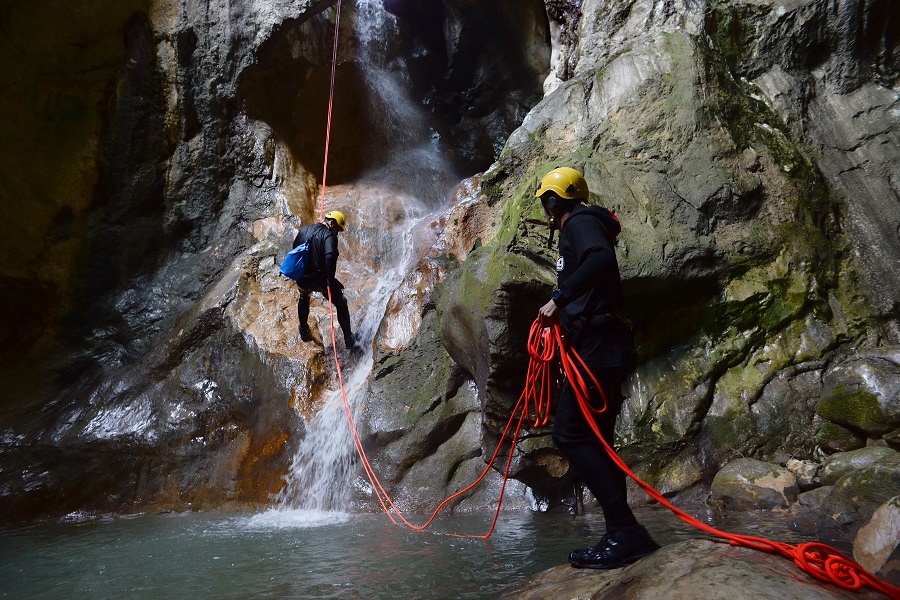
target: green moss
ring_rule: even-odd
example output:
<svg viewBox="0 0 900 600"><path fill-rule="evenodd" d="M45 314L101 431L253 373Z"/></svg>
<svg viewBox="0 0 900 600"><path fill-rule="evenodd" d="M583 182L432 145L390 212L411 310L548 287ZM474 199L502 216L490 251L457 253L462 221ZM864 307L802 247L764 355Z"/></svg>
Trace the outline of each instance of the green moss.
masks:
<svg viewBox="0 0 900 600"><path fill-rule="evenodd" d="M730 69L734 70L738 69L744 56L753 52L761 37L756 24L760 22L771 12L771 6L760 4L712 2L708 5L705 17L705 29L714 42Z"/></svg>
<svg viewBox="0 0 900 600"><path fill-rule="evenodd" d="M782 121L760 98L758 89L746 79L742 64L745 57L754 59L761 33L757 26L771 10L771 6L725 3L712 3L706 14L706 27L713 42L708 58L710 88L714 95L712 105L719 114L719 122L728 130L738 147L757 145L768 149L775 160L794 181L805 184L814 168L790 140L784 129Z"/></svg>
<svg viewBox="0 0 900 600"><path fill-rule="evenodd" d="M867 391L840 387L833 390L831 394L819 401L815 408L816 413L829 421L843 425L857 428L870 433L881 434L891 431L892 427L886 416L877 397Z"/></svg>
<svg viewBox="0 0 900 600"><path fill-rule="evenodd" d="M841 452L847 452L865 447L865 438L846 428L838 424L829 422L824 424L819 430L816 435L816 443L830 451Z"/></svg>
<svg viewBox="0 0 900 600"><path fill-rule="evenodd" d="M746 414L739 417L731 416L726 417L709 415L703 420L703 434L709 438L713 447L727 450L732 453L740 452L746 448L747 443L755 432L755 428L752 421Z"/></svg>

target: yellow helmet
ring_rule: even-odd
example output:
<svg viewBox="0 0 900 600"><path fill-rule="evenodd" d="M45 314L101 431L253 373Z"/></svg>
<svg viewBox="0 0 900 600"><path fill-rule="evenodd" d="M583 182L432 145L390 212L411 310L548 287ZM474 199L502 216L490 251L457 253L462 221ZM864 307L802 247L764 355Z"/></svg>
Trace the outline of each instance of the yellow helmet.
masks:
<svg viewBox="0 0 900 600"><path fill-rule="evenodd" d="M561 198L572 200L588 200L588 187L584 178L580 172L574 169L567 167L557 167L545 175L542 179L539 188L534 196L539 198L545 193L549 191L553 192Z"/></svg>
<svg viewBox="0 0 900 600"><path fill-rule="evenodd" d="M334 220L341 230L345 229L346 223L346 219L344 215L338 211L334 210L325 214L325 218Z"/></svg>

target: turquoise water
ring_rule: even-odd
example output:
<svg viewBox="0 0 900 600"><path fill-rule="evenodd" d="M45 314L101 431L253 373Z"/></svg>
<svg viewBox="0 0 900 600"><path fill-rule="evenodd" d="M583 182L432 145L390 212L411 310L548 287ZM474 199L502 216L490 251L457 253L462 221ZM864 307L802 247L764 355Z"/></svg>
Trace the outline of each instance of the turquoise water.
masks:
<svg viewBox="0 0 900 600"><path fill-rule="evenodd" d="M564 514L504 513L490 540L461 539L429 533L417 533L393 525L384 515L313 514L296 511L243 516L228 514L173 514L37 525L0 529L0 598L100 599L105 598L296 598L300 599L323 598L496 598L506 586L565 562L569 550L594 543L604 530L601 517L592 515L574 517ZM639 517L662 544L700 535L661 509L639 511ZM446 531L486 533L492 515L468 515L443 518L436 527ZM747 522L737 528L746 533L776 535L784 541L796 541L787 524L770 515L762 515L759 523Z"/></svg>

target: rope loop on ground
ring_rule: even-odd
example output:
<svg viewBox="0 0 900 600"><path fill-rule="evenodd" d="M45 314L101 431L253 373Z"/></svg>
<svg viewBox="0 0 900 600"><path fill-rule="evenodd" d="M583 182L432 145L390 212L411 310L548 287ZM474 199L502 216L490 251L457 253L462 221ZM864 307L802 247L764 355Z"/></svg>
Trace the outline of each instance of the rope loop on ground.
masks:
<svg viewBox="0 0 900 600"><path fill-rule="evenodd" d="M872 577L861 566L833 548L824 544L815 542L801 544L793 548L793 557L795 562L805 571L819 580L832 583L846 589L855 591L861 589L864 583L864 579Z"/></svg>

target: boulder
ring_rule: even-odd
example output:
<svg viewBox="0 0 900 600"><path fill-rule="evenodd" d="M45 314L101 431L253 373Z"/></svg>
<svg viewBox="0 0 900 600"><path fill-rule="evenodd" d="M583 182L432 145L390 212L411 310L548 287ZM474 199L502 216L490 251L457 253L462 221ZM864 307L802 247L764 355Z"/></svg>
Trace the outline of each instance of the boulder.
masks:
<svg viewBox="0 0 900 600"><path fill-rule="evenodd" d="M824 486L799 494L794 509L798 525L805 529L812 531L817 529L820 518L820 508L824 500L831 491L831 486Z"/></svg>
<svg viewBox="0 0 900 600"><path fill-rule="evenodd" d="M900 426L900 347L891 347L876 353L860 354L840 363L826 373L823 380L825 387L822 397L816 406L816 413L830 421L880 437Z"/></svg>
<svg viewBox="0 0 900 600"><path fill-rule="evenodd" d="M826 452L847 452L865 447L866 438L854 431L832 422L827 422L817 431L815 439L817 444Z"/></svg>
<svg viewBox="0 0 900 600"><path fill-rule="evenodd" d="M869 521L858 532L854 543L853 554L855 560L868 571L877 575L895 585L900 585L900 496L895 496L876 510Z"/></svg>
<svg viewBox="0 0 900 600"><path fill-rule="evenodd" d="M869 520L877 508L900 493L900 453L895 452L862 469L850 472L839 479L825 498L820 508L818 532L822 539L852 542L861 526Z"/></svg>
<svg viewBox="0 0 900 600"><path fill-rule="evenodd" d="M821 484L826 486L833 485L842 477L852 472L867 468L879 462L883 459L894 458L900 458L900 453L889 448L883 447L870 447L832 455L823 464L819 472L819 480Z"/></svg>
<svg viewBox="0 0 900 600"><path fill-rule="evenodd" d="M767 510L775 508L787 508L795 501L800 490L796 476L784 467L749 458L741 458L731 462L716 474L711 487L711 493L714 500L721 502L729 509L754 509Z"/></svg>
<svg viewBox="0 0 900 600"><path fill-rule="evenodd" d="M817 482L816 478L820 465L813 461L806 460L790 459L785 465L788 470L795 474L800 488L805 491L816 487Z"/></svg>
<svg viewBox="0 0 900 600"><path fill-rule="evenodd" d="M896 448L900 447L900 428L898 428L884 435L882 439L892 448Z"/></svg>
<svg viewBox="0 0 900 600"><path fill-rule="evenodd" d="M800 571L792 561L773 555L706 539L694 539L666 546L648 557L623 569L600 571L574 569L567 565L555 567L505 591L501 597L519 600L543 600L547 598L588 599L596 600L628 598L634 600L725 598L732 600L818 600L847 598L847 590L818 581ZM866 588L853 596L860 599L884 598L879 594Z"/></svg>

